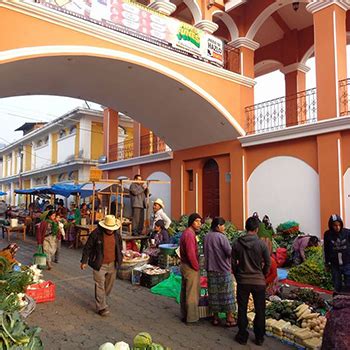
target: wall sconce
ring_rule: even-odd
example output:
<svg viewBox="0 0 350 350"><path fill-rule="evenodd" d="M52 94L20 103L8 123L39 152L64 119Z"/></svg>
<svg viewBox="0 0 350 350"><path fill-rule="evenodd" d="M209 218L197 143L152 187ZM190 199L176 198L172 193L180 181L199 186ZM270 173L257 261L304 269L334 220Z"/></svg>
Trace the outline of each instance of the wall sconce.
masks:
<svg viewBox="0 0 350 350"><path fill-rule="evenodd" d="M293 2L292 4L294 11L298 11L300 4L299 2Z"/></svg>

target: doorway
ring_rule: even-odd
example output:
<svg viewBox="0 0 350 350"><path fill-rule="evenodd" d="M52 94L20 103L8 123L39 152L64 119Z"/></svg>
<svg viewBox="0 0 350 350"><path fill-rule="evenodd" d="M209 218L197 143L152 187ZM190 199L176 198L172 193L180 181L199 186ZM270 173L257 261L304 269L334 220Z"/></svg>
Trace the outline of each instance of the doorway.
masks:
<svg viewBox="0 0 350 350"><path fill-rule="evenodd" d="M219 168L217 162L213 159L209 159L205 164L203 168L203 183L202 187L203 201L203 213L204 217L212 217L219 216L220 210L220 203L219 180Z"/></svg>

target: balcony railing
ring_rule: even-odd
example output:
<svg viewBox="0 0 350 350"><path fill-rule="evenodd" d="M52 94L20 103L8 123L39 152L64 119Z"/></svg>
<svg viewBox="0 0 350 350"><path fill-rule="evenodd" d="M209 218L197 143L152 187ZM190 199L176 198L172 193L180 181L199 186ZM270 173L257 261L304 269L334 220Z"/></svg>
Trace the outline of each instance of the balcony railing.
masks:
<svg viewBox="0 0 350 350"><path fill-rule="evenodd" d="M132 139L126 140L122 142L110 145L109 150L109 161L123 160L145 155L155 154L171 150L166 144L165 142L158 137L154 135L145 135L140 138L140 152L134 152L134 140Z"/></svg>
<svg viewBox="0 0 350 350"><path fill-rule="evenodd" d="M283 97L271 100L254 105L245 108L246 124L246 133L249 134L261 133L279 130L292 126L313 123L317 121L317 105L316 88L306 90L293 95Z"/></svg>
<svg viewBox="0 0 350 350"><path fill-rule="evenodd" d="M349 78L339 81L339 92L340 114L341 116L345 116L350 114L349 103L349 92L350 78Z"/></svg>

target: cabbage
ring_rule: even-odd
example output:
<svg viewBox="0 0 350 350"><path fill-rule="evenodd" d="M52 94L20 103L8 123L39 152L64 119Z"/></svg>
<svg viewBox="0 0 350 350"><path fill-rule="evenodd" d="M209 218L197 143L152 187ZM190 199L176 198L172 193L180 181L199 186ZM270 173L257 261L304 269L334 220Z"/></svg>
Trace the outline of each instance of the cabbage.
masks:
<svg viewBox="0 0 350 350"><path fill-rule="evenodd" d="M152 344L152 338L150 334L145 332L141 332L134 337L133 343L135 348L144 348Z"/></svg>
<svg viewBox="0 0 350 350"><path fill-rule="evenodd" d="M113 344L109 342L107 342L103 344L99 347L99 350L115 350L115 348Z"/></svg>
<svg viewBox="0 0 350 350"><path fill-rule="evenodd" d="M115 344L115 350L130 350L130 348L128 344L122 341L121 341Z"/></svg>

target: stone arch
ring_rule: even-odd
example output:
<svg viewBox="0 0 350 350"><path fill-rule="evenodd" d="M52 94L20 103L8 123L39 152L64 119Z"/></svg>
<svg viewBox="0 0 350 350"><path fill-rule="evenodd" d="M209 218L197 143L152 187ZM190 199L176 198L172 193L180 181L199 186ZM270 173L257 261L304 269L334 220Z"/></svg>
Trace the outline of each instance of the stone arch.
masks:
<svg viewBox="0 0 350 350"><path fill-rule="evenodd" d="M302 58L301 61L301 63L306 65L306 63L314 54L314 45L312 45L305 53Z"/></svg>
<svg viewBox="0 0 350 350"><path fill-rule="evenodd" d="M157 198L161 198L163 201L165 205L164 211L167 213L169 217L171 214L171 183L167 184L152 184L151 182L150 187L150 195L151 193L150 202L151 202L157 199ZM162 171L157 171L150 174L147 178L147 180L154 180L167 181L171 182L171 179L169 175Z"/></svg>
<svg viewBox="0 0 350 350"><path fill-rule="evenodd" d="M303 161L295 157L287 156L278 156L266 160L258 165L251 174L247 183L248 213L250 214L256 211L261 215L268 214L275 228L279 223L290 220L294 220L300 223L301 231L320 237L321 233L320 204L319 175L313 168Z"/></svg>
<svg viewBox="0 0 350 350"><path fill-rule="evenodd" d="M275 70L279 70L283 65L282 63L276 60L270 59L266 60L263 60L257 63L254 67L255 77L257 77L271 72Z"/></svg>
<svg viewBox="0 0 350 350"><path fill-rule="evenodd" d="M225 24L230 34L230 40L232 41L238 38L239 37L239 33L238 28L236 24L231 16L225 12L221 10L217 10L212 13L213 19L215 15L216 16Z"/></svg>
<svg viewBox="0 0 350 350"><path fill-rule="evenodd" d="M194 23L196 23L202 20L202 18L203 18L201 9L197 1L195 0L183 0L183 1L187 6L192 14L192 15L194 19Z"/></svg>
<svg viewBox="0 0 350 350"><path fill-rule="evenodd" d="M267 19L269 17L276 11L281 7L281 1L275 1L263 10L259 15L254 21L250 27L246 35L247 38L253 40L258 31L263 24ZM293 0L284 0L283 3L284 6L291 4L295 1ZM304 2L308 3L310 1L308 0L302 0L299 2Z"/></svg>

